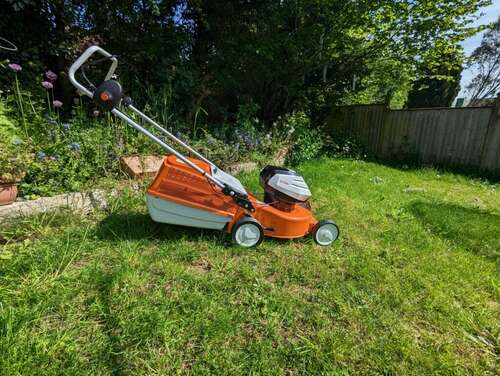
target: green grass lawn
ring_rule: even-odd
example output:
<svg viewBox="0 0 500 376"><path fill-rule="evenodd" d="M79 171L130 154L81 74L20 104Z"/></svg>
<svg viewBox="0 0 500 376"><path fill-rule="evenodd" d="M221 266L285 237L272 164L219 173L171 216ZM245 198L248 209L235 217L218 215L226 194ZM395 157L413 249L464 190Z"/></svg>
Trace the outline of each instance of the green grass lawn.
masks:
<svg viewBox="0 0 500 376"><path fill-rule="evenodd" d="M233 247L228 234L156 224L149 220L143 194L125 190L112 204L109 211L84 216L65 213L49 214L0 225L0 272L0 370L3 375L26 374L245 374L301 375L308 374L417 374L498 374L500 347L500 258L500 186L432 170L403 171L361 161L327 160L306 163L299 167L313 191L312 206L318 218L334 218L341 228L341 239L330 248L320 248L309 239L285 242L266 239L257 250ZM258 172L241 177L253 190L258 190Z"/></svg>

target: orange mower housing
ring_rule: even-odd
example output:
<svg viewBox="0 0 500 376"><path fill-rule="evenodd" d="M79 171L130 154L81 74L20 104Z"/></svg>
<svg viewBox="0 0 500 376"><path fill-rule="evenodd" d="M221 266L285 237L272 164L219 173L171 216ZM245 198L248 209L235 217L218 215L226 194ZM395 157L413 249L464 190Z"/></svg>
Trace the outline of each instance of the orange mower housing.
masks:
<svg viewBox="0 0 500 376"><path fill-rule="evenodd" d="M256 210L250 211L245 209L236 204L232 197L223 194L222 189L216 186L173 155L169 155L164 160L156 176L147 190L148 196L196 209L213 213L227 219L227 224L222 228L230 234L236 222L247 215L255 219L262 225L265 236L286 239L300 238L310 234L318 222L307 208L298 204L293 204L285 211L280 210L271 205L260 202L251 194L247 195ZM212 166L205 162L194 158L188 158L208 174L212 174Z"/></svg>

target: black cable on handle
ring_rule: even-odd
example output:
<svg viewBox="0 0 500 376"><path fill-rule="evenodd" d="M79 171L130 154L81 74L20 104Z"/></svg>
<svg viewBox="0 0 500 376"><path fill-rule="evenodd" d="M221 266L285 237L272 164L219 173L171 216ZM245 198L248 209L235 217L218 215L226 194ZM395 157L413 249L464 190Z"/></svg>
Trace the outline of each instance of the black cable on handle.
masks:
<svg viewBox="0 0 500 376"><path fill-rule="evenodd" d="M83 65L81 68L82 76L92 90L95 90L96 88L96 87L87 77L85 72L85 68Z"/></svg>
<svg viewBox="0 0 500 376"><path fill-rule="evenodd" d="M85 72L85 68L88 66L92 66L113 58L115 58L119 55L112 55L108 57L104 57L93 61L88 61L82 65L80 69L81 69L82 75L84 79L93 91L97 88L96 87L87 77Z"/></svg>

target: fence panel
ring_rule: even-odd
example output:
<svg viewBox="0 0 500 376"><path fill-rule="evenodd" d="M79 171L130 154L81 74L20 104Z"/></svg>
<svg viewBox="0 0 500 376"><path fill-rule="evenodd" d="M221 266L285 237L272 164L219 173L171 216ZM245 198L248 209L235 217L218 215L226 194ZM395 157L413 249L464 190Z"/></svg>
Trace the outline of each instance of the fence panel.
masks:
<svg viewBox="0 0 500 376"><path fill-rule="evenodd" d="M384 105L346 106L334 108L327 121L330 131L334 134L356 138L366 147L367 151L378 157L387 159L412 155L424 163L449 166L459 166L476 168L500 174L500 97L494 106L484 107L442 108L395 110L389 110Z"/></svg>

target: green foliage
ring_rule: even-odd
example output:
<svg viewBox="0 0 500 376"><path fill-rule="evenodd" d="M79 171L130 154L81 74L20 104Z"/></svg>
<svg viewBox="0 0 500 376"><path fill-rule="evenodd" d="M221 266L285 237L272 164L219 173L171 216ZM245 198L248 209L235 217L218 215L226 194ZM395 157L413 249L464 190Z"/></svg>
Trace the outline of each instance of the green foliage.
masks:
<svg viewBox="0 0 500 376"><path fill-rule="evenodd" d="M309 117L303 112L296 112L284 118L284 122L289 129L289 133L293 135L292 138L293 144L288 157L288 162L293 165L312 159L318 156L323 147L323 136L319 130L312 128Z"/></svg>
<svg viewBox="0 0 500 376"><path fill-rule="evenodd" d="M18 130L10 117L8 109L4 103L0 101L0 182L17 182L24 176L29 158L26 150L21 139L18 135Z"/></svg>
<svg viewBox="0 0 500 376"><path fill-rule="evenodd" d="M78 190L104 177L119 176L118 156L136 151L144 151L143 140L136 132L127 133L128 130L124 124L115 122L109 117L89 117L82 105L75 107L67 120L63 120L63 115L53 108L47 97L53 98L52 94L41 87L39 84L30 91L15 86L16 90L4 92L0 99L0 117L2 125L0 129L2 152L2 162L0 172L4 175L13 175L13 168L17 177L25 176L20 185L20 195L30 199L43 195L50 195L61 192ZM15 75L23 83L26 69ZM17 111L7 111L6 103L10 103ZM23 120L27 121L24 128ZM13 163L23 163L14 166Z"/></svg>
<svg viewBox="0 0 500 376"><path fill-rule="evenodd" d="M18 131L9 115L7 107L1 100L0 103L0 143L4 143L13 142L19 138Z"/></svg>
<svg viewBox="0 0 500 376"><path fill-rule="evenodd" d="M412 91L409 93L407 106L410 108L435 107L450 107L453 101L460 90L460 85L462 66L464 59L463 49L459 46L447 46L441 43L437 61L434 55L429 59L427 54L418 68L417 79L414 83Z"/></svg>
<svg viewBox="0 0 500 376"><path fill-rule="evenodd" d="M412 86L412 82L414 78L413 68L408 64L396 57L386 56L382 56L370 64L369 74L360 77L356 76L356 81L353 77L353 90L347 92L341 102L342 105L375 104L384 104L393 109L402 109L406 103L409 92Z"/></svg>
<svg viewBox="0 0 500 376"><path fill-rule="evenodd" d="M1 222L0 235L0 372L6 375L32 374L43 375L65 374L252 375L494 375L498 373L499 284L500 186L432 170L403 171L361 161L322 159L297 166L313 191L312 207L317 218L334 218L341 228L340 240L329 248L316 247L310 238L283 242L266 238L257 251L234 247L226 233L153 223L147 213L143 193L126 189L110 200L109 211L84 215L65 211ZM241 177L247 187L255 191L260 190L257 171Z"/></svg>
<svg viewBox="0 0 500 376"><path fill-rule="evenodd" d="M28 167L27 175L20 186L22 194L28 198L51 195L58 192L77 191L102 178L111 176L118 177L120 171L115 146L115 139L114 134L97 122L93 128L80 128L74 123L64 123L71 127L69 131L64 131L61 124L49 124L51 128L47 135L42 135L35 137L33 142L29 145L33 152L33 157Z"/></svg>
<svg viewBox="0 0 500 376"><path fill-rule="evenodd" d="M44 94L51 95L39 86L31 92L19 88L19 92L11 92L0 98L2 126L1 131L6 144L12 147L11 141L18 141L17 133L24 133L20 111L11 111L12 116L17 114L17 119L8 118L4 103L8 102L30 110L25 113L27 124L26 131L29 135L22 148L27 157L25 167L26 175L20 186L20 194L26 198L51 195L60 192L81 190L104 178L122 176L118 160L119 156L134 154L164 154L163 149L125 124L108 114L89 115L82 97L79 105L72 110L65 120L47 104ZM276 126L266 132L256 116L258 109L253 103L240 108L235 125L224 124L219 128L212 127L212 133L200 127L207 128L206 124L199 125L198 129L178 122L171 115L170 90L165 90L162 97L149 97L152 103L145 106L148 112L156 112L159 121L165 124L173 132L207 156L220 166L225 168L241 161L255 160L260 162L270 158L288 141ZM11 164L21 159L8 157L1 166ZM22 71L18 78L23 79ZM141 122L138 118L132 115L135 120Z"/></svg>
<svg viewBox="0 0 500 376"><path fill-rule="evenodd" d="M338 158L365 159L367 155L364 149L359 141L353 138L347 137L334 137L327 135L324 143L323 150L327 156Z"/></svg>
<svg viewBox="0 0 500 376"><path fill-rule="evenodd" d="M16 145L10 141L7 142L0 142L0 182L19 182L23 177L26 171L28 157L21 141L16 141Z"/></svg>
<svg viewBox="0 0 500 376"><path fill-rule="evenodd" d="M358 100L351 87L354 75L374 98L359 95L359 102L375 101L389 97L394 106L400 106L408 89L408 78L399 79L398 70L413 75L421 57L428 54L427 60L439 61L440 43L455 45L477 31L470 25L480 7L490 4L491 0L463 0L448 2L437 0L417 2L411 0L382 2L333 0L254 1L224 0L101 1L89 0L75 2L53 1L31 1L28 6L18 6L29 2L1 0L0 34L22 45L22 55L14 56L21 63L33 61L62 75L55 92L65 104L70 103L73 91L65 76L69 64L88 44L99 43L121 57L120 78L141 107L147 100L147 90L159 95L168 86L171 104L169 116L191 123L201 108L205 110L210 124L219 124L234 120L241 105L252 102L259 106L259 117L268 127L279 116L298 110L306 110L312 114L319 113L324 106Z"/></svg>

